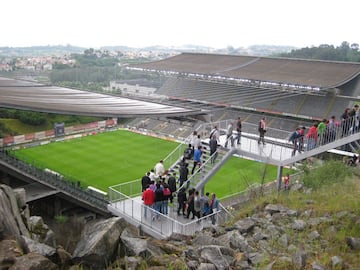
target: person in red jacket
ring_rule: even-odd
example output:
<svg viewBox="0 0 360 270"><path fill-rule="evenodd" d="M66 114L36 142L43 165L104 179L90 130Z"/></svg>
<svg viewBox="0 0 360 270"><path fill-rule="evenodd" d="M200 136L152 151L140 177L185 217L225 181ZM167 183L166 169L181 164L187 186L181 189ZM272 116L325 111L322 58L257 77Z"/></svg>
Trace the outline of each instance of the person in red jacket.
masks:
<svg viewBox="0 0 360 270"><path fill-rule="evenodd" d="M307 143L307 151L308 151L315 148L317 144L318 134L317 130L318 124L316 123L314 124L309 129L307 135L306 133Z"/></svg>
<svg viewBox="0 0 360 270"><path fill-rule="evenodd" d="M155 193L148 185L146 189L143 193L142 195L142 199L145 207L143 207L144 209L144 214L145 220L147 217L147 209L148 207L153 208L154 203L155 199Z"/></svg>

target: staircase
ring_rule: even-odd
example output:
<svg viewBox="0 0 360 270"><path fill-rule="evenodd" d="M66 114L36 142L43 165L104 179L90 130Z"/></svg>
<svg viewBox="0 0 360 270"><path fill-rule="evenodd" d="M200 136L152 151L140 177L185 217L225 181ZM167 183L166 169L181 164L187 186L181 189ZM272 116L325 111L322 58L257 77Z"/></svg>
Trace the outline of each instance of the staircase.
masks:
<svg viewBox="0 0 360 270"><path fill-rule="evenodd" d="M186 160L189 165L189 174L188 181L178 188L179 189L183 187L186 189L190 188L194 188L198 190L198 187L203 185L201 183L207 182L225 162L228 158L232 156L233 152L228 149L219 146L216 153L213 154L213 163L211 162L212 158L210 155L210 151L209 146L207 142L202 142L202 162L199 168L195 169L194 174L191 175L192 166L193 166L192 160ZM179 176L179 171L180 165L182 158L180 158L178 162L171 169L176 172Z"/></svg>

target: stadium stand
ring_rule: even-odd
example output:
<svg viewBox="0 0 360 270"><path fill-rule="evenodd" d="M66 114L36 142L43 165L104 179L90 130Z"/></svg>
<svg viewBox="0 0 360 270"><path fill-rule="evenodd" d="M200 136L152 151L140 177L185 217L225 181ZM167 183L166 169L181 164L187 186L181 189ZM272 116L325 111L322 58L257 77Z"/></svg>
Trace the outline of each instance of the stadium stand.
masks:
<svg viewBox="0 0 360 270"><path fill-rule="evenodd" d="M360 71L360 64L356 63L313 60L262 57L207 54L191 53L183 53L163 60L135 65L129 68L153 71L160 71L171 74L186 75L189 77L206 77L209 79L218 79L222 77L228 79L237 79L248 83L259 82L264 82L278 84L283 86L287 85L299 90L303 88L308 90L313 86L315 91L341 86L358 76Z"/></svg>

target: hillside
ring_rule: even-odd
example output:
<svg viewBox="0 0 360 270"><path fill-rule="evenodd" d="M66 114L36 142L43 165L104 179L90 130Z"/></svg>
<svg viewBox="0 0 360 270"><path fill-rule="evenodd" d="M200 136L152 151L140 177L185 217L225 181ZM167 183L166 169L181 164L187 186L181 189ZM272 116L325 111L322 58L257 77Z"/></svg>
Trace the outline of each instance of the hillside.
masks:
<svg viewBox="0 0 360 270"><path fill-rule="evenodd" d="M298 182L292 183L290 191L273 192L265 195L257 193L247 205L239 205L229 209L233 216L226 224L208 228L191 236L174 234L166 240L157 240L142 234L141 229L128 225L123 218L114 217L104 220L95 220L86 224L57 217L57 226L51 228L55 233L57 247L69 248L69 242L74 242L74 248L69 253L61 249L38 243L28 237L49 231L48 226L43 224L39 231L41 217L27 217L33 222L24 227L21 216L14 206L26 200L17 200L9 187L2 185L0 189L0 210L5 218L0 231L0 269L105 269L109 270L124 269L152 270L219 269L227 270L244 269L288 270L307 269L317 270L336 269L360 269L360 168L348 167L339 162L329 161L322 166L311 170L309 166L304 166L304 177ZM26 228L38 229L29 233ZM16 215L9 213L14 210ZM19 199L21 196L17 190Z"/></svg>

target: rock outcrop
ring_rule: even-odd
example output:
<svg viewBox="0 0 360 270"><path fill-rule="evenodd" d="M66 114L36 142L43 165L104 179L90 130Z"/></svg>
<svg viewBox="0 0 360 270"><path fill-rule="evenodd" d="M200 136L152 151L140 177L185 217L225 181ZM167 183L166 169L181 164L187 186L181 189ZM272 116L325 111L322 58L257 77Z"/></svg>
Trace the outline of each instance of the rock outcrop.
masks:
<svg viewBox="0 0 360 270"><path fill-rule="evenodd" d="M360 217L350 211L346 211L318 216L310 209L302 211L290 209L280 204L270 204L262 203L264 207L256 208L252 215L238 220L231 225L225 226L210 226L192 236L175 234L164 240L157 240L150 237L143 236L133 227L126 223L124 219L117 217L107 219L95 220L86 224L85 228L73 254L70 254L60 247L55 247L54 242L45 239L52 239L52 232L43 222L41 217L30 217L24 218L20 211L16 212L17 202L22 204L22 209L26 209L21 198L17 198L8 187L0 187L0 212L6 218L0 222L2 231L0 245L0 269L69 269L72 264L80 264L82 269L100 270L110 266L114 269L178 269L207 269L222 270L245 269L249 270L262 269L270 270L277 269L311 269L315 270L330 269L348 269L348 261L339 254L332 254L325 265L323 261L318 261L314 247L321 247L322 252L330 249L331 243L327 236L335 233L342 227L336 223L343 219L350 220L354 224L360 224ZM349 252L358 253L360 249L360 238L356 235L346 237L343 241L343 249ZM70 269L79 269L74 265ZM206 220L201 222L210 222Z"/></svg>
<svg viewBox="0 0 360 270"><path fill-rule="evenodd" d="M19 210L24 208L23 202L19 206L17 202L22 202L26 200L24 199L15 198L15 194L12 189L8 186L4 185L0 185L0 217L1 215L0 224L0 231L3 238L7 236L12 236L18 239L22 235L30 237L29 232L25 225L22 217Z"/></svg>
<svg viewBox="0 0 360 270"><path fill-rule="evenodd" d="M101 220L96 220L87 224L82 234L82 237L73 254L73 261L89 267L93 269L100 269L106 265L109 265L115 258L119 248L120 236L127 224L124 219L117 217Z"/></svg>

